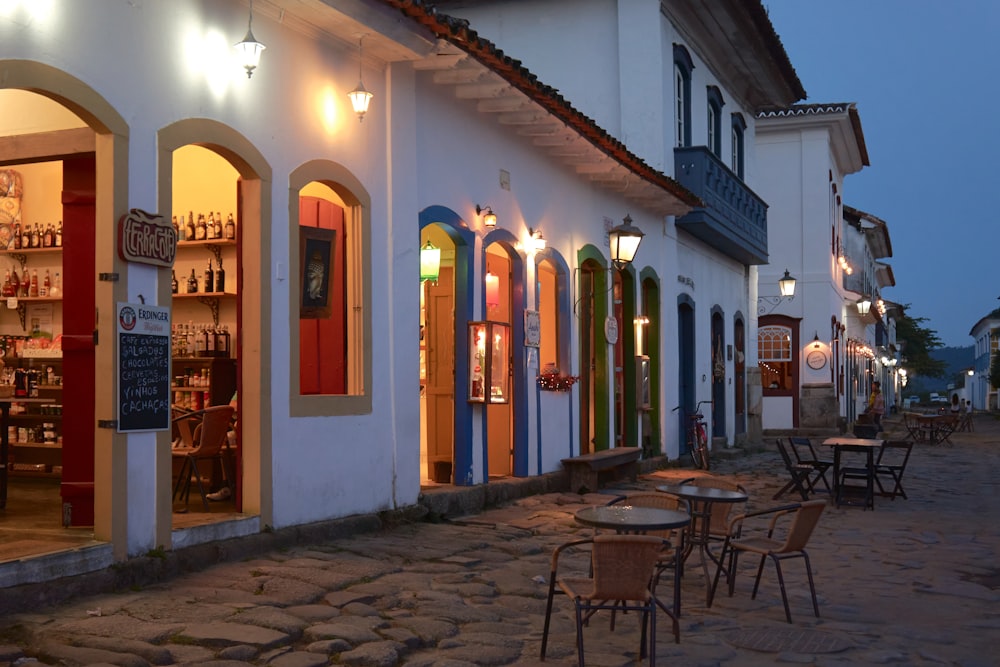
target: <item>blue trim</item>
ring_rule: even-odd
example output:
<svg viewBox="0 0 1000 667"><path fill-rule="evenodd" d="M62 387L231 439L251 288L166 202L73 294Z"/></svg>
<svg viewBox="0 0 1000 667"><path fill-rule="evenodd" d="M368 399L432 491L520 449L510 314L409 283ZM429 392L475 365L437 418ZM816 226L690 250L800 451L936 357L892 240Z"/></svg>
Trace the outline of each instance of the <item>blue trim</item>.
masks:
<svg viewBox="0 0 1000 667"><path fill-rule="evenodd" d="M556 274L558 333L559 360L561 365L568 364L570 368L561 368L561 372L572 375L571 334L572 326L569 281L570 271L567 262L557 251L551 248L545 248L535 254L535 279L534 302L538 304L540 296L540 284L538 278L538 265L546 260L555 266ZM542 440L540 395L541 391L535 381L536 391L537 431L538 442L537 446L538 474L542 474ZM573 456L572 450L573 442L573 401L570 396L569 405L569 457Z"/></svg>
<svg viewBox="0 0 1000 667"><path fill-rule="evenodd" d="M474 306L474 262L475 234L458 214L446 207L436 205L425 208L419 215L419 226L420 230L432 224L438 224L456 244L455 268L455 386L454 409L454 484L464 486L473 484L472 427L472 406L467 402L469 369L467 323L471 320Z"/></svg>

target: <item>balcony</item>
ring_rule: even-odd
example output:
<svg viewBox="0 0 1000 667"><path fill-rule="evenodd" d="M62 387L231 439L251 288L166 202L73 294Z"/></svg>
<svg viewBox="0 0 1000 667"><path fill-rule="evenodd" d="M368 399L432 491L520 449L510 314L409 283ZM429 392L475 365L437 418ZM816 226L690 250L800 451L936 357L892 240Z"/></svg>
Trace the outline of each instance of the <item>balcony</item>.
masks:
<svg viewBox="0 0 1000 667"><path fill-rule="evenodd" d="M689 233L724 254L746 265L768 264L766 204L705 146L674 148L676 181L702 199L707 207L693 209L690 213L676 220L677 227Z"/></svg>

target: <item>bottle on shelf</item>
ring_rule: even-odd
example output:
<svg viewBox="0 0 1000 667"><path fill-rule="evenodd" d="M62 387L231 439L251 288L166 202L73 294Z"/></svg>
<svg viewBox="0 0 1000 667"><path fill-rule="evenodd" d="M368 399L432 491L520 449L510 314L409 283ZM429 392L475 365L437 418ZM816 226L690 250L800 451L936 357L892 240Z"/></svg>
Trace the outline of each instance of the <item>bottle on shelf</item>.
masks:
<svg viewBox="0 0 1000 667"><path fill-rule="evenodd" d="M187 286L187 293L198 293L198 286L196 274L194 268L192 268L190 276L188 277Z"/></svg>
<svg viewBox="0 0 1000 667"><path fill-rule="evenodd" d="M206 226L206 233L205 240L215 240L215 225L214 214L210 211L208 215L208 218Z"/></svg>
<svg viewBox="0 0 1000 667"><path fill-rule="evenodd" d="M21 287L20 296L25 297L29 296L30 284L30 280L28 272L25 266L22 270L21 283Z"/></svg>
<svg viewBox="0 0 1000 667"><path fill-rule="evenodd" d="M12 245L13 249L21 249L22 245L21 228L20 223L15 223L13 231Z"/></svg>
<svg viewBox="0 0 1000 667"><path fill-rule="evenodd" d="M218 260L218 267L215 274L215 285L214 292L221 293L225 292L225 272L223 267L221 255Z"/></svg>
<svg viewBox="0 0 1000 667"><path fill-rule="evenodd" d="M181 230L178 224L178 219L175 214L172 218L172 226L177 236L178 240L183 240L183 236L181 236Z"/></svg>
<svg viewBox="0 0 1000 667"><path fill-rule="evenodd" d="M185 239L189 241L195 240L196 236L196 231L194 218L193 211L189 211L185 228Z"/></svg>
<svg viewBox="0 0 1000 667"><path fill-rule="evenodd" d="M55 247L63 247L63 224L61 220L57 223L54 240Z"/></svg>
<svg viewBox="0 0 1000 667"><path fill-rule="evenodd" d="M54 230L50 222L46 227L42 236L42 247L49 248L53 247L54 243Z"/></svg>
<svg viewBox="0 0 1000 667"><path fill-rule="evenodd" d="M32 269L28 297L39 297L39 287L37 271L36 269Z"/></svg>
<svg viewBox="0 0 1000 667"><path fill-rule="evenodd" d="M47 297L51 296L51 277L50 272L47 267L41 284L39 288L39 296L43 297Z"/></svg>
<svg viewBox="0 0 1000 667"><path fill-rule="evenodd" d="M12 272L11 281L11 286L12 288L10 296L20 296L21 289L20 280L16 269Z"/></svg>
<svg viewBox="0 0 1000 667"><path fill-rule="evenodd" d="M215 237L218 239L222 239L224 238L223 234L224 230L221 212L216 212L215 221Z"/></svg>
<svg viewBox="0 0 1000 667"><path fill-rule="evenodd" d="M225 227L225 239L230 240L236 240L236 234L235 223L232 212L228 216Z"/></svg>
<svg viewBox="0 0 1000 667"><path fill-rule="evenodd" d="M10 297L14 296L12 284L11 279L10 270L7 268L4 282L0 291L0 295L4 297Z"/></svg>
<svg viewBox="0 0 1000 667"><path fill-rule="evenodd" d="M172 294L178 294L179 286L175 270L172 270L171 289Z"/></svg>
<svg viewBox="0 0 1000 667"><path fill-rule="evenodd" d="M25 249L30 248L30 225L26 224L22 227L21 234L21 247Z"/></svg>
<svg viewBox="0 0 1000 667"><path fill-rule="evenodd" d="M30 248L38 248L40 245L40 237L38 227L38 223L35 223L32 228L31 232L30 241Z"/></svg>
<svg viewBox="0 0 1000 667"><path fill-rule="evenodd" d="M207 232L207 228L204 214L200 213L197 219L197 224L195 228L195 240L201 241L206 240Z"/></svg>
<svg viewBox="0 0 1000 667"><path fill-rule="evenodd" d="M60 273L56 272L53 279L52 286L50 292L50 296L57 298L62 298L62 282Z"/></svg>
<svg viewBox="0 0 1000 667"><path fill-rule="evenodd" d="M204 273L203 291L208 292L212 292L214 287L214 273L212 267L212 262L210 258L208 261L208 265Z"/></svg>

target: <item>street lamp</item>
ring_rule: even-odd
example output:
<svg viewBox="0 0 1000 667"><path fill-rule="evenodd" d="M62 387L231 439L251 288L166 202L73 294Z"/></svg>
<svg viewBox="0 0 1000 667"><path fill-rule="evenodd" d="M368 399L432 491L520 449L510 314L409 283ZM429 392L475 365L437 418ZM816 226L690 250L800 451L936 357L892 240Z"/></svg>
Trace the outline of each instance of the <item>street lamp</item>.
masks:
<svg viewBox="0 0 1000 667"><path fill-rule="evenodd" d="M859 315L863 316L867 316L870 312L872 304L871 299L866 296L862 296L856 303L856 305Z"/></svg>
<svg viewBox="0 0 1000 667"><path fill-rule="evenodd" d="M609 235L611 259L615 267L620 270L631 264L644 235L641 230L632 226L632 218L627 213L622 224L610 230Z"/></svg>
<svg viewBox="0 0 1000 667"><path fill-rule="evenodd" d="M758 310L758 316L766 315L774 311L777 306L787 299L789 301L793 300L795 294L796 280L786 269L782 278L778 280L780 296L759 296L757 300Z"/></svg>

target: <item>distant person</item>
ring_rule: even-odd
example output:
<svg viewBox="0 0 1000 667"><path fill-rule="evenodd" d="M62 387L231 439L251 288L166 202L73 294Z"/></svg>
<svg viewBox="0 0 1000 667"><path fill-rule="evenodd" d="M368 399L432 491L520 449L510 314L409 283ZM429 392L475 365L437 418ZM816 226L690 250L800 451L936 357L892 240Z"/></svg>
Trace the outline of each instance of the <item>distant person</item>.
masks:
<svg viewBox="0 0 1000 667"><path fill-rule="evenodd" d="M950 411L953 416L959 415L961 411L961 408L958 395L956 393L952 395L951 402Z"/></svg>
<svg viewBox="0 0 1000 667"><path fill-rule="evenodd" d="M873 423L876 426L877 432L882 431L882 417L885 411L885 400L880 388L880 382L876 381L872 383L872 388L868 403L868 408L867 412L871 415Z"/></svg>

